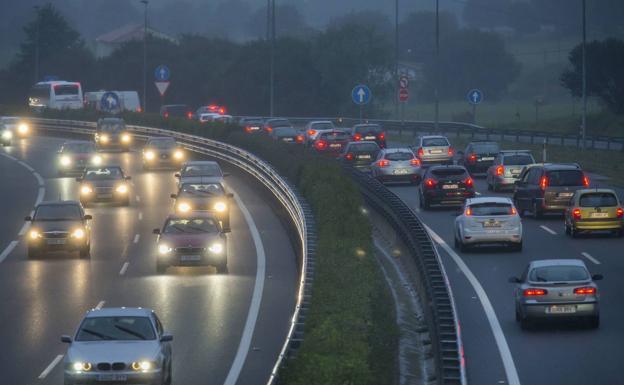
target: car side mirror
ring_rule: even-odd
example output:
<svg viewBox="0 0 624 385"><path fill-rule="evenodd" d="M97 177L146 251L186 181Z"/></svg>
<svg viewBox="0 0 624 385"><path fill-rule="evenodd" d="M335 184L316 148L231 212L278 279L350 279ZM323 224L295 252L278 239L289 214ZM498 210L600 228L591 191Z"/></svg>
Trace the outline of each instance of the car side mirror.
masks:
<svg viewBox="0 0 624 385"><path fill-rule="evenodd" d="M76 177L75 180L77 182L82 182L82 177Z"/></svg>
<svg viewBox="0 0 624 385"><path fill-rule="evenodd" d="M72 340L70 336L66 335L62 335L61 338L61 342L71 344L72 342Z"/></svg>
<svg viewBox="0 0 624 385"><path fill-rule="evenodd" d="M158 235L162 234L161 233L161 230L158 228L156 228L152 230L153 234Z"/></svg>
<svg viewBox="0 0 624 385"><path fill-rule="evenodd" d="M604 276L601 274L594 274L592 277L592 278L594 281L603 280Z"/></svg>
<svg viewBox="0 0 624 385"><path fill-rule="evenodd" d="M177 194L170 194L170 198L175 199L177 198Z"/></svg>
<svg viewBox="0 0 624 385"><path fill-rule="evenodd" d="M173 335L166 333L160 337L160 341L163 342L169 342L173 341Z"/></svg>
<svg viewBox="0 0 624 385"><path fill-rule="evenodd" d="M507 280L511 283L520 283L522 282L519 278L515 277L511 277Z"/></svg>
<svg viewBox="0 0 624 385"><path fill-rule="evenodd" d="M88 214L87 214L83 216L84 220L91 220L93 219L92 215Z"/></svg>
<svg viewBox="0 0 624 385"><path fill-rule="evenodd" d="M30 216L25 216L24 219L26 221L32 221L32 217Z"/></svg>
<svg viewBox="0 0 624 385"><path fill-rule="evenodd" d="M226 196L228 198L233 198L234 196L234 194L232 193L227 193Z"/></svg>
<svg viewBox="0 0 624 385"><path fill-rule="evenodd" d="M224 172L223 175L223 177L229 177L231 174L228 172Z"/></svg>
<svg viewBox="0 0 624 385"><path fill-rule="evenodd" d="M130 176L126 176L123 178L127 181L131 180L133 178Z"/></svg>
<svg viewBox="0 0 624 385"><path fill-rule="evenodd" d="M174 176L176 178L181 178L181 177L180 173L175 173Z"/></svg>

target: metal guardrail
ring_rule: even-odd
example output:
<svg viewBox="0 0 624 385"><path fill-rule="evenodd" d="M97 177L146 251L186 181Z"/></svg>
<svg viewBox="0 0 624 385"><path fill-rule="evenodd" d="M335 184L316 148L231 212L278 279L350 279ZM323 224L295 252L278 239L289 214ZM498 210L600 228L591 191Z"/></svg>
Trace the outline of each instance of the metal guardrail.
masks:
<svg viewBox="0 0 624 385"><path fill-rule="evenodd" d="M127 129L140 137L161 136L165 135L173 137L191 151L199 153L223 160L235 166L248 173L266 187L282 205L287 212L296 227L300 242L301 264L301 272L295 307L287 335L266 385L273 385L278 384L280 369L285 365L286 361L299 347L303 339L305 317L309 306L315 269L316 255L316 232L314 218L310 208L294 187L281 176L266 162L247 151L225 143L201 137L168 130L139 126L127 125ZM39 129L72 134L92 135L96 126L95 122L89 122L47 119L31 119L32 123Z"/></svg>
<svg viewBox="0 0 624 385"><path fill-rule="evenodd" d="M431 334L434 361L436 365L436 383L440 385L467 385L463 348L454 300L446 274L438 254L425 228L411 209L398 197L381 183L365 174L352 168L347 168L357 183L366 201L386 219L406 246L418 268L419 275L418 292L422 303L428 328Z"/></svg>

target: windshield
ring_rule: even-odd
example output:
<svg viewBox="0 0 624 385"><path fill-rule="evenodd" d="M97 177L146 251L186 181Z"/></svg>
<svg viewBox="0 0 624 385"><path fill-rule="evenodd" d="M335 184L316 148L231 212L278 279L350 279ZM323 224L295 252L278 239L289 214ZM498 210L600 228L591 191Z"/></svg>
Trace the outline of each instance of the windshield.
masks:
<svg viewBox="0 0 624 385"><path fill-rule="evenodd" d="M332 123L328 122L323 122L319 123L315 123L311 125L311 129L318 130L330 130L334 129L334 127Z"/></svg>
<svg viewBox="0 0 624 385"><path fill-rule="evenodd" d="M613 207L618 205L618 201L615 195L611 193L586 193L581 196L579 201L580 207Z"/></svg>
<svg viewBox="0 0 624 385"><path fill-rule="evenodd" d="M504 156L503 163L505 165L527 165L535 163L533 158L531 155L525 154L527 155L508 155Z"/></svg>
<svg viewBox="0 0 624 385"><path fill-rule="evenodd" d="M556 171L548 171L548 185L556 187L559 186L583 186L584 182L583 178L584 176L582 171L578 170L560 170Z"/></svg>
<svg viewBox="0 0 624 385"><path fill-rule="evenodd" d="M186 183L182 185L181 192L193 195L224 195L224 190L221 184L216 183L212 183L208 184L209 183L196 184Z"/></svg>
<svg viewBox="0 0 624 385"><path fill-rule="evenodd" d="M473 152L478 153L487 153L491 154L493 153L497 153L501 150L500 149L498 144L493 142L490 142L486 143L474 143L473 146Z"/></svg>
<svg viewBox="0 0 624 385"><path fill-rule="evenodd" d="M53 87L54 93L57 96L71 95L74 96L79 94L79 89L78 85L72 84L68 85L56 85Z"/></svg>
<svg viewBox="0 0 624 385"><path fill-rule="evenodd" d="M69 204L65 205L42 205L37 208L34 216L34 220L40 221L53 220L69 220L73 221L78 220L82 220L81 212L79 206L74 204Z"/></svg>
<svg viewBox="0 0 624 385"><path fill-rule="evenodd" d="M95 148L94 144L90 143L68 143L63 145L61 152L66 153L88 153L95 152Z"/></svg>
<svg viewBox="0 0 624 385"><path fill-rule="evenodd" d="M506 215L510 215L512 211L512 206L508 203L497 203L490 202L486 203L473 204L469 206L472 212L472 216L489 216Z"/></svg>
<svg viewBox="0 0 624 385"><path fill-rule="evenodd" d="M349 151L358 152L375 152L380 150L379 146L375 143L354 143L349 146Z"/></svg>
<svg viewBox="0 0 624 385"><path fill-rule="evenodd" d="M437 177L438 177L461 176L467 173L466 172L465 170L461 168L445 168L443 169L435 169L431 171L431 175L432 174Z"/></svg>
<svg viewBox="0 0 624 385"><path fill-rule="evenodd" d="M278 119L280 120L275 119L277 120L269 120L266 122L267 126L273 127L273 128L277 127L292 126L292 125L288 120L284 119Z"/></svg>
<svg viewBox="0 0 624 385"><path fill-rule="evenodd" d="M447 139L442 137L438 137L440 138L425 138L424 137L422 146L424 147L435 146L449 146L449 143Z"/></svg>
<svg viewBox="0 0 624 385"><path fill-rule="evenodd" d="M326 140L331 141L346 141L350 139L349 135L343 132L332 132L328 133L323 133L320 138Z"/></svg>
<svg viewBox="0 0 624 385"><path fill-rule="evenodd" d="M279 136L296 136L297 134L297 130L291 127L284 127L274 130L274 135Z"/></svg>
<svg viewBox="0 0 624 385"><path fill-rule="evenodd" d="M214 163L210 163L206 164L197 164L187 165L182 169L181 176L196 176L217 177L221 177L222 173L220 168L218 164Z"/></svg>
<svg viewBox="0 0 624 385"><path fill-rule="evenodd" d="M168 234L200 233L215 233L220 231L216 220L212 218L205 218L200 218L171 219L166 222L163 233Z"/></svg>
<svg viewBox="0 0 624 385"><path fill-rule="evenodd" d="M125 126L121 123L101 123L99 127L100 131L107 132L115 133L123 130Z"/></svg>
<svg viewBox="0 0 624 385"><path fill-rule="evenodd" d="M367 133L378 134L382 131L380 126L376 125L367 125L365 126L356 126L354 129L354 133Z"/></svg>
<svg viewBox="0 0 624 385"><path fill-rule="evenodd" d="M579 281L585 281L590 279L588 272L584 267L576 266L557 265L555 266L549 266L534 268L530 273L529 280L533 282L556 282Z"/></svg>
<svg viewBox="0 0 624 385"><path fill-rule="evenodd" d="M147 145L146 147L149 147L159 149L170 149L176 147L176 143L175 140L171 139L163 139L161 140L150 140Z"/></svg>
<svg viewBox="0 0 624 385"><path fill-rule="evenodd" d="M123 177L123 173L119 167L106 167L102 168L89 168L85 171L84 180L99 180L120 179Z"/></svg>
<svg viewBox="0 0 624 385"><path fill-rule="evenodd" d="M153 340L156 338L153 325L148 317L88 317L82 323L77 333L75 341L122 341Z"/></svg>
<svg viewBox="0 0 624 385"><path fill-rule="evenodd" d="M386 159L392 161L401 161L410 160L414 158L414 157L413 153L405 151L400 151L402 152L394 152L386 153L385 158Z"/></svg>

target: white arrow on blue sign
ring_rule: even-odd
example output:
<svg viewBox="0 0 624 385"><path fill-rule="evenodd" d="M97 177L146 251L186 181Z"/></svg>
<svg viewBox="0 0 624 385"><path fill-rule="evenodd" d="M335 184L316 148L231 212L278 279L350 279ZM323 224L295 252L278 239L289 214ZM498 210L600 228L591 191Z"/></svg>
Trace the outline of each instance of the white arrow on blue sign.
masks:
<svg viewBox="0 0 624 385"><path fill-rule="evenodd" d="M119 109L120 105L119 98L117 94L113 92L107 92L102 95L100 102L100 108L105 111L109 112L113 112Z"/></svg>
<svg viewBox="0 0 624 385"><path fill-rule="evenodd" d="M469 91L467 96L468 100L471 104L476 105L481 103L483 99L483 92L478 89L473 89Z"/></svg>
<svg viewBox="0 0 624 385"><path fill-rule="evenodd" d="M355 104L359 105L363 105L368 104L370 100L372 95L370 89L365 85L358 85L352 89L352 99Z"/></svg>
<svg viewBox="0 0 624 385"><path fill-rule="evenodd" d="M164 65L159 65L155 70L154 74L157 81L168 81L170 77L170 71L168 67Z"/></svg>

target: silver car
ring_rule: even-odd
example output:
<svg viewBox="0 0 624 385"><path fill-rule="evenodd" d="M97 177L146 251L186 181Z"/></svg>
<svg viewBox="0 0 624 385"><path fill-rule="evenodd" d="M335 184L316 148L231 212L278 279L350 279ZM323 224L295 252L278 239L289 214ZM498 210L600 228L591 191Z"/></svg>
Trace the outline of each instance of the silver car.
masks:
<svg viewBox="0 0 624 385"><path fill-rule="evenodd" d="M229 175L228 173L224 173L217 162L213 161L190 161L183 164L180 171L174 175L178 180L178 189L185 183L200 183L205 182L214 183L222 183L224 177Z"/></svg>
<svg viewBox="0 0 624 385"><path fill-rule="evenodd" d="M305 141L307 145L312 145L317 138L318 138L321 133L333 131L335 128L334 124L330 121L311 121L305 126L304 133L305 137Z"/></svg>
<svg viewBox="0 0 624 385"><path fill-rule="evenodd" d="M420 136L416 137L412 148L416 155L421 161L423 166L431 164L441 164L452 165L454 162L454 151L447 137L443 136L432 135L428 136Z"/></svg>
<svg viewBox="0 0 624 385"><path fill-rule="evenodd" d="M159 319L152 310L140 308L105 308L89 310L86 314L73 338L64 334L60 341L70 344L64 359L64 385L115 383L125 383L159 385L169 385L172 381L172 335L165 332Z"/></svg>
<svg viewBox="0 0 624 385"><path fill-rule="evenodd" d="M505 189L513 189L515 182L519 177L524 167L535 163L535 160L529 150L507 150L499 152L494 161L493 165L488 168L486 178L488 190L493 191L499 191Z"/></svg>
<svg viewBox="0 0 624 385"><path fill-rule="evenodd" d="M551 259L533 261L528 265L521 277L511 277L509 281L516 284L515 293L515 307L516 319L523 329L530 327L533 321L541 319L586 319L592 328L599 328L599 298L598 287L594 281L600 280L604 277L600 274L591 275L583 261L576 259Z"/></svg>
<svg viewBox="0 0 624 385"><path fill-rule="evenodd" d="M404 182L419 184L421 177L421 163L410 148L387 148L380 151L376 159L371 165L371 169L372 177L383 183Z"/></svg>
<svg viewBox="0 0 624 385"><path fill-rule="evenodd" d="M464 252L471 246L490 244L498 244L507 245L516 251L522 251L522 223L517 211L510 198L502 197L477 197L466 200L463 211L456 219L454 236L455 242L455 247Z"/></svg>

